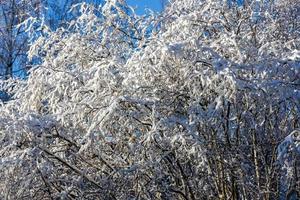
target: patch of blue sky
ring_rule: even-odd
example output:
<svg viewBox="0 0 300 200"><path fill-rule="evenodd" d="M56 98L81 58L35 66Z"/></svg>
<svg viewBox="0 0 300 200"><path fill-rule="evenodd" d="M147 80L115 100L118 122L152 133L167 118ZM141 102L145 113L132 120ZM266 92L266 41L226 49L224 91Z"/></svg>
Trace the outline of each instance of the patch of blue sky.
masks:
<svg viewBox="0 0 300 200"><path fill-rule="evenodd" d="M128 5L129 5L136 9L136 13L140 15L145 14L146 10L149 9L155 12L160 12L162 9L162 5L161 0L127 0Z"/></svg>

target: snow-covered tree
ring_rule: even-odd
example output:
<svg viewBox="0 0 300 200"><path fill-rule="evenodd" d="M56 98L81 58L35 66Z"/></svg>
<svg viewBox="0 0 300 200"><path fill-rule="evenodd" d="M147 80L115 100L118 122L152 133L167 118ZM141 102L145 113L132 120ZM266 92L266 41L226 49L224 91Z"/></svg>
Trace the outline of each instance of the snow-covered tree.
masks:
<svg viewBox="0 0 300 200"><path fill-rule="evenodd" d="M284 199L296 194L290 191L299 191L299 163L295 160L299 157L300 93L299 19L297 2L288 4L247 1L243 6L218 0L175 0L170 2L161 15L138 16L121 0L112 0L99 7L86 4L74 6L73 10L80 13L79 17L54 30L45 27L42 35L30 47L29 58L41 61L31 71L27 80L10 80L6 82L14 99L0 106L0 175L0 197L6 199L165 199ZM288 11L292 13L288 18L284 17Z"/></svg>
<svg viewBox="0 0 300 200"><path fill-rule="evenodd" d="M21 23L28 17L28 12L27 12L29 8L28 3L33 1L25 0L6 0L4 1L0 1L0 78L5 79L9 78L13 76L13 72L19 71L25 66L21 64L26 62L26 58L27 42L27 38L25 33L24 35L24 30L21 26L17 26Z"/></svg>

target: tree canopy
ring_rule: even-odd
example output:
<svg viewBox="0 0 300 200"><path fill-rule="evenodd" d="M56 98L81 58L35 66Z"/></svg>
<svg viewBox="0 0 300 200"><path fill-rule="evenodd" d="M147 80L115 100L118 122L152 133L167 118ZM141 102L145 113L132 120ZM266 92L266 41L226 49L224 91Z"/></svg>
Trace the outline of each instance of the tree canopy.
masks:
<svg viewBox="0 0 300 200"><path fill-rule="evenodd" d="M2 87L13 97L0 105L0 199L183 199L187 200L206 199L296 199L300 188L299 182L300 158L300 4L299 0L277 1L246 1L242 4L234 1L206 0L174 0L167 4L165 10L159 14L138 15L122 0L110 0L100 6L84 3L74 5L71 10L80 14L57 29L50 29L37 18L29 23L43 24L40 34L29 46L28 59L34 62L27 79L10 79L3 81Z"/></svg>

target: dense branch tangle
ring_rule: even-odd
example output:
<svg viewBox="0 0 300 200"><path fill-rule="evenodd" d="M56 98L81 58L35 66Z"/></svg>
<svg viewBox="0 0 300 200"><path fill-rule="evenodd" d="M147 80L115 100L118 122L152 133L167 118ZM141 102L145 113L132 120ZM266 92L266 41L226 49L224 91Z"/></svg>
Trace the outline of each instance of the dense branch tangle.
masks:
<svg viewBox="0 0 300 200"><path fill-rule="evenodd" d="M108 1L100 9L86 4L73 8L81 13L79 17L57 30L45 29L43 35L32 44L29 57L41 60L26 80L13 82L8 80L6 85L13 94L13 99L0 106L0 154L2 159L0 165L0 199L56 199L62 197L66 199L182 199L186 200L203 199L289 199L299 191L299 130L300 126L299 61L299 16L294 13L299 11L299 1L266 3L248 1L243 5L218 1L173 0L160 15L138 16L122 1ZM287 19L286 13L292 14Z"/></svg>

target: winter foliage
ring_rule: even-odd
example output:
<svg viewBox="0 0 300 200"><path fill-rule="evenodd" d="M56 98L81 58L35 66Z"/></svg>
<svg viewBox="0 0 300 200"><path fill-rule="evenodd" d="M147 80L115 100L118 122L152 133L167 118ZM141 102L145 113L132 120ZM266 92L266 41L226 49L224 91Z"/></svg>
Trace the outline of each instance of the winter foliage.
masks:
<svg viewBox="0 0 300 200"><path fill-rule="evenodd" d="M40 18L32 18L21 25L36 34L34 24L43 24L42 28L29 46L28 59L33 65L26 79L13 79L3 80L0 85L13 98L0 104L0 199L183 199L187 200L208 199L298 199L300 187L300 0L276 1L246 1L242 3L215 0L172 0L161 14L149 13L140 17L122 0L108 0L102 5L82 3L73 5L70 11L79 13L78 17L72 18L56 29L50 27Z"/></svg>

